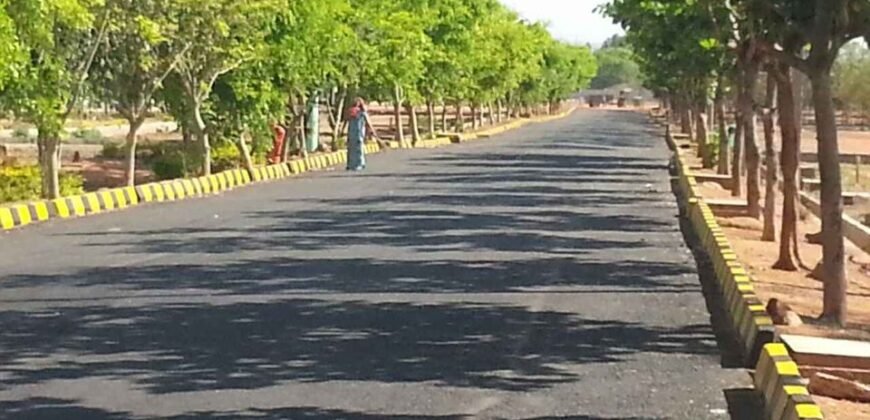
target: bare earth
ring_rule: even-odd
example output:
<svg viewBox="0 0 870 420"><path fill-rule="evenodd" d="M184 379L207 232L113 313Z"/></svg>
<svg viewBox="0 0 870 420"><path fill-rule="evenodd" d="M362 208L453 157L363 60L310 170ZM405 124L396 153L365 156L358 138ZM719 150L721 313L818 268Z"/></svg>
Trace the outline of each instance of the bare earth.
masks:
<svg viewBox="0 0 870 420"><path fill-rule="evenodd" d="M808 271L788 272L771 269L778 257L778 242L764 242L760 240L763 225L761 221L744 217L724 218L718 219L739 258L755 281L757 294L765 302L774 297L786 303L804 319L805 325L798 327L778 327L780 332L815 336L864 340L870 341L870 257L847 240L847 273L849 280L849 328L841 329L818 324L815 320L822 312L823 284L808 277ZM815 397L829 419L844 420L870 419L870 405L819 397ZM820 231L820 220L803 210L798 224L799 246L801 257L807 266L814 267L821 258L821 246L808 243L803 235ZM857 153L870 152L870 133L851 132L841 136L842 152L847 153ZM732 198L731 192L716 184L705 183L699 186L699 193L705 197L728 199ZM801 147L806 151L812 151L816 142L805 139ZM777 201L777 228L781 225L781 195ZM693 158L694 163L700 164L699 160Z"/></svg>

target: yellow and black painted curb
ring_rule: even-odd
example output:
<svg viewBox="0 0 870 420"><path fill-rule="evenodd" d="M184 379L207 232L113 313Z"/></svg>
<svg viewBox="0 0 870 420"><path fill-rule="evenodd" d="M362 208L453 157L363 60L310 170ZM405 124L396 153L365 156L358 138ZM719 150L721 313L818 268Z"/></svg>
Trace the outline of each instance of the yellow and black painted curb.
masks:
<svg viewBox="0 0 870 420"><path fill-rule="evenodd" d="M753 281L737 258L736 254L708 204L697 193L697 181L690 171L679 148L673 146L674 162L678 176L677 182L678 196L705 253L712 264L719 292L729 316L730 327L740 342L746 366L751 366L755 364L764 345L773 341L775 334L775 327L764 306L755 293Z"/></svg>
<svg viewBox="0 0 870 420"><path fill-rule="evenodd" d="M216 174L188 179L181 179L145 184L136 187L136 191L139 197L139 201L143 203L174 201L216 194L249 184L253 181L247 170L233 169Z"/></svg>
<svg viewBox="0 0 870 420"><path fill-rule="evenodd" d="M43 200L22 204L17 204L4 207L0 207L0 228L6 230L58 218L63 219L101 213L125 208L138 205L140 201L135 189L131 187L106 189L80 195L66 197L53 200Z"/></svg>
<svg viewBox="0 0 870 420"><path fill-rule="evenodd" d="M41 200L28 203L0 206L0 232L48 220L87 216L149 203L174 201L216 194L253 183L281 179L346 163L348 158L347 150L313 155L284 163L255 168L252 173L240 168L206 176L143 184L138 186L109 189L52 200ZM432 148L489 136L520 127L531 122L551 121L569 115L570 111L559 115L530 119L520 119L476 133L450 134L422 142L415 146L408 142L397 146L407 148ZM379 143L366 143L364 148L365 154L376 154L383 150Z"/></svg>
<svg viewBox="0 0 870 420"><path fill-rule="evenodd" d="M785 345L778 343L771 343L764 346L760 354L754 376L754 387L763 396L764 406L764 418L771 420L818 420L824 418L821 408L814 401L807 388L808 381L802 377L797 365L791 358Z"/></svg>
<svg viewBox="0 0 870 420"><path fill-rule="evenodd" d="M775 327L763 304L756 294L752 279L742 265L708 204L697 193L697 182L691 172L678 145L669 137L667 142L674 154L674 163L677 173L677 194L701 243L713 267L720 295L729 316L730 326L740 342L747 367L755 367L755 387L764 397L764 418L771 420L795 420L824 419L821 410L813 401L806 387L807 382L801 378L797 365L790 357L785 346L779 343L774 343Z"/></svg>

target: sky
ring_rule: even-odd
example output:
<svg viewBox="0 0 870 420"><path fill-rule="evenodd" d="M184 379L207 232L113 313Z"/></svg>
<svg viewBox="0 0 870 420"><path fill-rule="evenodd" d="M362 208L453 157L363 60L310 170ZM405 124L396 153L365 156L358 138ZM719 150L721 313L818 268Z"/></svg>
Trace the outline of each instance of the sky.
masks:
<svg viewBox="0 0 870 420"><path fill-rule="evenodd" d="M501 2L517 12L523 17L529 20L548 22L551 33L558 39L569 42L583 44L589 43L596 47L612 35L623 32L619 26L612 24L611 20L600 15L593 11L599 4L606 3L608 0L501 0Z"/></svg>

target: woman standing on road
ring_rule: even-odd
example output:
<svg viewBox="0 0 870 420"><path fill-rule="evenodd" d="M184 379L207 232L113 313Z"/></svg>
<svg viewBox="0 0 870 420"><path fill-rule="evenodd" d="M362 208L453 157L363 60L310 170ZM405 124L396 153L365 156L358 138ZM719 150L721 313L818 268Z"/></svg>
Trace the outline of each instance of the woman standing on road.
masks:
<svg viewBox="0 0 870 420"><path fill-rule="evenodd" d="M348 111L346 118L349 124L348 131L348 159L347 170L358 171L365 169L366 165L364 147L364 142L368 133L376 139L379 139L368 118L367 109L363 98L356 98Z"/></svg>

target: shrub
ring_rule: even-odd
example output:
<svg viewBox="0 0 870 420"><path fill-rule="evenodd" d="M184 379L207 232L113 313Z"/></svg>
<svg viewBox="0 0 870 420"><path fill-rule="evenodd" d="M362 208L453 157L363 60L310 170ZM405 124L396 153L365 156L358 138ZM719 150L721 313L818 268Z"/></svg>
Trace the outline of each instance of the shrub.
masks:
<svg viewBox="0 0 870 420"><path fill-rule="evenodd" d="M103 148L101 152L101 156L106 159L110 159L115 160L125 159L126 155L125 150L125 145L111 142L103 143Z"/></svg>
<svg viewBox="0 0 870 420"><path fill-rule="evenodd" d="M40 199L42 182L41 181L40 170L38 166L17 166L0 168L0 202L10 202L32 200ZM60 188L62 196L74 195L83 193L83 185L84 181L81 175L70 173L62 173L60 177Z"/></svg>
<svg viewBox="0 0 870 420"><path fill-rule="evenodd" d="M98 144L103 143L105 139L102 133L98 130L92 128L88 129L78 129L71 135L75 138L86 144Z"/></svg>
<svg viewBox="0 0 870 420"><path fill-rule="evenodd" d="M185 160L183 154L179 152L172 152L156 158L151 164L151 168L155 175L160 180L167 180L181 178L185 177L187 173Z"/></svg>
<svg viewBox="0 0 870 420"><path fill-rule="evenodd" d="M219 172L231 169L237 168L240 161L241 157L238 147L230 142L223 142L212 148L212 172Z"/></svg>
<svg viewBox="0 0 870 420"><path fill-rule="evenodd" d="M197 146L192 144L188 146L178 142L162 142L160 143L150 144L141 152L150 154L146 161L158 179L163 180L174 179L191 176L197 173L201 166L201 156Z"/></svg>
<svg viewBox="0 0 870 420"><path fill-rule="evenodd" d="M25 128L18 128L13 131L12 136L15 140L21 142L30 143L35 140L31 135L29 130Z"/></svg>

